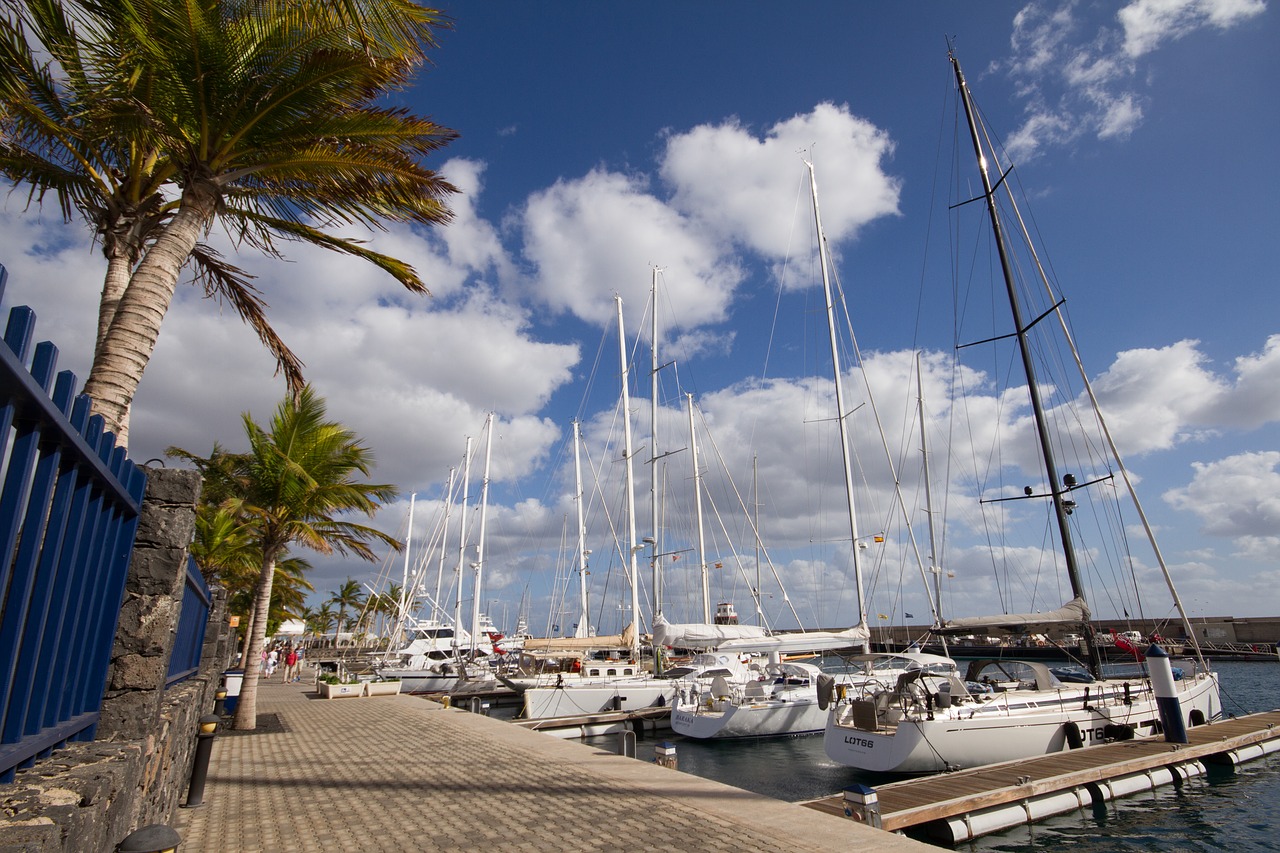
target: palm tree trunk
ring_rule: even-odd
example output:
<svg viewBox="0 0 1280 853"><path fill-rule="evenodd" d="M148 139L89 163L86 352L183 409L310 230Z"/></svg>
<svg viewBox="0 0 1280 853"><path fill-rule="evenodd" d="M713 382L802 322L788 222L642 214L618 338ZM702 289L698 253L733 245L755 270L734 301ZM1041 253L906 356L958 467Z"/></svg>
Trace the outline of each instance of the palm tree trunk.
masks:
<svg viewBox="0 0 1280 853"><path fill-rule="evenodd" d="M100 300L97 337L95 343L94 356L95 360L102 347L122 296L127 288L132 272L132 265L127 255L119 250L108 256L108 265Z"/></svg>
<svg viewBox="0 0 1280 853"><path fill-rule="evenodd" d="M275 556L265 556L254 602L252 624L248 647L244 662L244 674L242 687L233 722L233 729L240 731L256 729L256 695L259 677L262 667L262 652L265 645L265 636L276 562Z"/></svg>
<svg viewBox="0 0 1280 853"><path fill-rule="evenodd" d="M162 322L171 302L182 269L203 232L213 220L218 196L217 188L209 182L193 181L184 189L182 203L172 221L165 226L132 275L121 297L94 360L84 391L93 401L93 412L103 415L108 430L115 433L118 445L126 445L130 407L143 373L152 355Z"/></svg>

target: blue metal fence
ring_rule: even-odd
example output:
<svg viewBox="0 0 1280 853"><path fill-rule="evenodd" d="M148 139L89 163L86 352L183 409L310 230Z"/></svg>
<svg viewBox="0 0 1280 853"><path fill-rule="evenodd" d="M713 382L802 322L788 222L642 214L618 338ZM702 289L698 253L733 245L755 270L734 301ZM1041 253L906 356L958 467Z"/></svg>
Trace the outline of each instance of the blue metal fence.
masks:
<svg viewBox="0 0 1280 853"><path fill-rule="evenodd" d="M185 584L179 621L177 626L175 642L171 655L166 680L166 688L193 676L199 668L211 601L209 589L193 558L188 557Z"/></svg>
<svg viewBox="0 0 1280 853"><path fill-rule="evenodd" d="M77 377L66 370L55 376L57 348L47 341L36 345L28 368L36 316L28 307L12 308L0 352L0 523L0 782L11 782L15 771L70 740L92 740L97 721L146 478L104 429L101 416L90 416L88 398L74 396ZM0 297L8 274L0 265Z"/></svg>

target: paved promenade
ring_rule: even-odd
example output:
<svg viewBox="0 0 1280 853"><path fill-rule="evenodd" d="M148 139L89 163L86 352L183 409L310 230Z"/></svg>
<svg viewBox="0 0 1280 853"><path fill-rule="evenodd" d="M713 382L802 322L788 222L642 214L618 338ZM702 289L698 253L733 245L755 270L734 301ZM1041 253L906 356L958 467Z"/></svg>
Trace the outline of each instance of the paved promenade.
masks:
<svg viewBox="0 0 1280 853"><path fill-rule="evenodd" d="M177 810L176 827L183 839L181 851L263 851L269 853L324 851L578 851L831 851L871 845L877 851L915 851L936 849L833 816L574 742L523 730L501 721L409 696L319 700L307 685L266 682L259 687L258 712L279 722L253 733L220 734L216 739L202 806Z"/></svg>

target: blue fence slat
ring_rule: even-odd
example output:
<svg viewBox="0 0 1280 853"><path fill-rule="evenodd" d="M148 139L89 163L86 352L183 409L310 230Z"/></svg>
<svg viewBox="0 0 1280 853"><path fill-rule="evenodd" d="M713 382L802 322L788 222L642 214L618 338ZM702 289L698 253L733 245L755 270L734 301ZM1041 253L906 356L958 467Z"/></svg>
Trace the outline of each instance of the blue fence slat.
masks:
<svg viewBox="0 0 1280 853"><path fill-rule="evenodd" d="M189 557L187 563L186 578L179 621L166 679L166 686L170 686L188 678L198 670L200 663L211 600L209 590L194 560Z"/></svg>
<svg viewBox="0 0 1280 853"><path fill-rule="evenodd" d="M13 678L16 687L27 695L19 697L16 693L9 703L9 712L0 731L0 743L11 743L38 732L40 728L32 725L43 711L43 703L49 692L48 665L65 610L66 581L62 557L68 532L71 503L75 490L77 470L73 465L61 464L57 473L57 480L46 526L45 547L41 550L31 608L25 621ZM64 371L58 378L54 398L64 412L71 408L71 397L75 382L74 375Z"/></svg>
<svg viewBox="0 0 1280 853"><path fill-rule="evenodd" d="M67 742L91 737L96 726L145 485L145 475L103 429L100 417L90 417L88 399L74 396L76 377L67 371L54 378L57 349L47 341L36 345L29 369L27 365L35 328L35 315L26 307L11 309L0 349L0 530L0 783L12 781L15 770ZM0 265L0 297L8 272ZM184 645L183 668L193 665Z"/></svg>

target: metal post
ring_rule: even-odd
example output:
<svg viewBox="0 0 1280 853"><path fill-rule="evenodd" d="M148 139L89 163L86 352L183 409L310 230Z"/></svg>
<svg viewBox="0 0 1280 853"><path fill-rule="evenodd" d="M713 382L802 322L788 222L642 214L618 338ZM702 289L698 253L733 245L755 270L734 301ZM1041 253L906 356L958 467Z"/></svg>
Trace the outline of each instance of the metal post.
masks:
<svg viewBox="0 0 1280 853"><path fill-rule="evenodd" d="M634 731L627 729L617 732L617 754L625 757L636 758L636 735Z"/></svg>
<svg viewBox="0 0 1280 853"><path fill-rule="evenodd" d="M187 799L184 808L193 808L202 804L212 748L220 718L212 714L200 717L195 756Z"/></svg>

